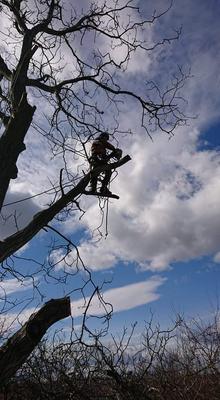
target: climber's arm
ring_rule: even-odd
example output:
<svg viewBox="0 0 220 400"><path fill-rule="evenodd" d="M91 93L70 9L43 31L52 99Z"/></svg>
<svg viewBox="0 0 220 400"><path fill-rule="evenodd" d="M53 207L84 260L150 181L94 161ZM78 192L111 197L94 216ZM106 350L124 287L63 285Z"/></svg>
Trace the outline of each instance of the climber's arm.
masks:
<svg viewBox="0 0 220 400"><path fill-rule="evenodd" d="M112 143L107 142L105 144L105 148L113 151L117 149L111 144Z"/></svg>

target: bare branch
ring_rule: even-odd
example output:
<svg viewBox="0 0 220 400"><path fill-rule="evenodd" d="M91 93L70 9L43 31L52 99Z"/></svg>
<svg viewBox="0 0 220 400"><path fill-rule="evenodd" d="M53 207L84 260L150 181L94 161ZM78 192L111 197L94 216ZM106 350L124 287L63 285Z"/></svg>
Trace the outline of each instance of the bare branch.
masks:
<svg viewBox="0 0 220 400"><path fill-rule="evenodd" d="M3 76L4 77L9 80L11 80L12 74L12 73L9 69L5 62L1 56L0 54L0 80L1 80Z"/></svg>

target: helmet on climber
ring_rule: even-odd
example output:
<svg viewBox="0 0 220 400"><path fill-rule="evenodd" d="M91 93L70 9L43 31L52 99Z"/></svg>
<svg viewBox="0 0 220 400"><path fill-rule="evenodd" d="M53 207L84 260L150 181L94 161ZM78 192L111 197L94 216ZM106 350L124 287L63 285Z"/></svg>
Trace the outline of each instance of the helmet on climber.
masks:
<svg viewBox="0 0 220 400"><path fill-rule="evenodd" d="M109 138L109 134L106 132L104 132L102 133L98 136L99 141L100 140L107 140L108 142Z"/></svg>

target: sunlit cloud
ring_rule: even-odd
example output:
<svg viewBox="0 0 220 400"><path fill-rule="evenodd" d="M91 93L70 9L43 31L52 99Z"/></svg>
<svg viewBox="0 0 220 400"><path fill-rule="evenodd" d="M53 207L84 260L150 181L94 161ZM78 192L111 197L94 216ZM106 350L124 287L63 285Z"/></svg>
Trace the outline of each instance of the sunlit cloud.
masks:
<svg viewBox="0 0 220 400"><path fill-rule="evenodd" d="M88 235L82 236L79 246L80 254L85 264L93 270L102 270L115 267L119 261L134 262L141 270L164 271L179 261L187 261L208 254L215 254L214 259L218 263L219 257L220 240L218 230L220 184L218 179L220 171L218 151L207 151L201 150L200 138L203 131L219 118L219 63L217 59L219 54L219 21L214 22L210 31L211 12L204 1L199 3L200 15L198 19L198 2L186 1L184 9L179 1L175 2L174 6L161 22L161 29L165 30L172 26L174 21L177 26L183 25L182 37L170 46L158 48L156 56L143 59L142 53L133 54L129 71L123 73L123 85L137 85L137 91L145 89L143 78L145 72L149 78L156 78L165 87L169 79L169 72L174 70L177 63L191 67L193 78L189 80L183 92L184 97L189 100L189 110L191 115L198 118L189 120L189 126L176 129L175 137L170 142L165 134L155 132L153 144L143 132L138 121L139 109L134 107L128 99L119 121L122 127L133 130L135 134L128 137L118 135L119 146L132 157L132 161L121 168L117 177L112 184L112 190L120 195L120 201L110 201L108 220L108 238L97 243L89 234L99 226L102 219L97 198L81 197L80 203L86 213L80 221L75 215L62 224L64 232L71 236L82 226ZM48 157L50 147L42 147L43 139L36 133L31 133L27 138L27 149L19 159L19 177L12 185L14 197L18 194L25 197L28 191L41 191L47 188L51 181L59 183L59 173L64 164L61 156L54 159ZM46 206L53 197L46 196L32 202L21 204L16 212L20 226L25 223L37 209L37 205ZM15 228L14 210L10 209L6 217L10 216L9 230L2 221L0 239L13 232ZM160 37L161 31L152 27L149 43ZM73 161L70 155L67 162L74 172L82 161ZM116 48L113 53L117 61L125 54ZM157 1L157 8L161 11L164 7L164 1ZM105 238L105 225L101 230ZM103 48L108 44L104 39ZM69 253L69 261L74 254Z"/></svg>
<svg viewBox="0 0 220 400"><path fill-rule="evenodd" d="M32 288L33 280L31 279L26 279L22 281L20 281L17 279L8 279L1 282L0 283L0 296L4 298L4 297L18 292L22 292Z"/></svg>
<svg viewBox="0 0 220 400"><path fill-rule="evenodd" d="M154 276L148 280L108 290L103 293L103 298L106 303L112 304L114 312L119 312L132 309L137 307L143 305L150 303L159 299L161 297L157 291L158 288L165 283L166 279L158 276ZM102 307L98 298L94 297L91 302L90 306L88 310L88 314L99 315L104 313L103 307ZM75 317L81 316L84 310L84 299L80 299L71 303L72 307L72 315ZM86 305L88 302L89 298L86 299Z"/></svg>

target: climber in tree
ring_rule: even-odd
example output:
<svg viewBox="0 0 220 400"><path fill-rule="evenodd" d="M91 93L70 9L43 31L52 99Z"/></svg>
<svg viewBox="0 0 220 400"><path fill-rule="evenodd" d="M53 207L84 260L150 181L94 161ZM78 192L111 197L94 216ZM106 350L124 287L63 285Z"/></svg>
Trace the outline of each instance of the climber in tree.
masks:
<svg viewBox="0 0 220 400"><path fill-rule="evenodd" d="M115 158L120 159L122 155L122 150L114 147L109 141L109 133L102 133L93 141L91 149L91 156L89 160L90 164L90 171L92 172L95 167L106 165L111 158ZM108 187L111 177L113 171L109 170L104 172L104 178L103 178L100 190L100 194L107 195L113 194L109 191ZM98 176L96 176L91 178L90 182L91 186L91 193L97 193L97 186ZM109 154L108 150L112 151Z"/></svg>

